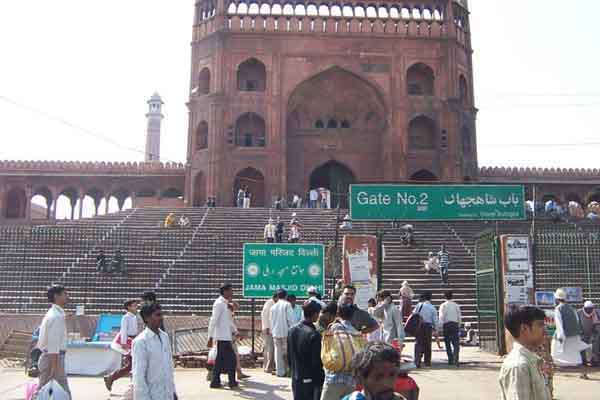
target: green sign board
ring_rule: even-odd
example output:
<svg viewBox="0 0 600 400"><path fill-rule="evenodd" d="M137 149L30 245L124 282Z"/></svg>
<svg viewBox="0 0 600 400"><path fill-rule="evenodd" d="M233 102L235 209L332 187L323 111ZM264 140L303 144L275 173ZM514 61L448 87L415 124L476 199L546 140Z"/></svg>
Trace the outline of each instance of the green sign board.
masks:
<svg viewBox="0 0 600 400"><path fill-rule="evenodd" d="M351 219L356 220L399 220L403 221L416 220L430 221L453 220L520 220L525 218L524 188L520 185L400 185L352 184L350 188L350 203Z"/></svg>
<svg viewBox="0 0 600 400"><path fill-rule="evenodd" d="M245 243L244 247L243 266L243 296L249 298L267 298L272 296L273 292L280 288L285 289L288 293L298 296L306 296L308 287L315 286L320 293L324 293L324 249L322 244L277 244Z"/></svg>

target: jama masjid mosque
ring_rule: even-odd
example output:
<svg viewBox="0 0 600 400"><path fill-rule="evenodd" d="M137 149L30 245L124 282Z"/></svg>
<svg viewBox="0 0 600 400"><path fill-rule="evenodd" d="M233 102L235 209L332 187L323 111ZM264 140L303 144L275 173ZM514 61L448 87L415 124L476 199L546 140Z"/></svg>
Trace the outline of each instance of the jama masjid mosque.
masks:
<svg viewBox="0 0 600 400"><path fill-rule="evenodd" d="M323 187L332 191L332 206L346 206L345 194L350 183L396 182L524 184L530 200L535 192L537 200L553 198L559 201L600 201L600 170L592 169L481 168L477 163L476 114L468 0L381 1L376 3L358 1L336 2L269 0L197 0L193 28L187 159L182 164L160 163L161 127L163 99L156 93L148 100L146 153L144 161L123 163L38 161L0 161L0 220L29 221L32 217L31 198L42 195L48 206L42 218L55 219L57 199L66 195L71 205L71 217L79 217L85 201L92 203L95 213L103 214L113 197L121 209L128 198L134 206L202 206L210 196L221 206L233 206L234 194L241 187L248 187L254 206L269 206L277 196L304 195L310 188Z"/></svg>

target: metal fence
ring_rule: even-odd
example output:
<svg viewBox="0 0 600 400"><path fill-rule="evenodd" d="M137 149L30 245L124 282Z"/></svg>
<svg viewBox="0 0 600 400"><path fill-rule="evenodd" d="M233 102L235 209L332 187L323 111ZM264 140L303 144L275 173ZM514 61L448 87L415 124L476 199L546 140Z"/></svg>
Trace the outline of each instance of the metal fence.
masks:
<svg viewBox="0 0 600 400"><path fill-rule="evenodd" d="M600 228L593 226L562 225L546 227L536 230L534 251L535 259L535 277L537 290L554 290L560 287L578 287L582 288L584 300L591 300L595 302L600 302Z"/></svg>

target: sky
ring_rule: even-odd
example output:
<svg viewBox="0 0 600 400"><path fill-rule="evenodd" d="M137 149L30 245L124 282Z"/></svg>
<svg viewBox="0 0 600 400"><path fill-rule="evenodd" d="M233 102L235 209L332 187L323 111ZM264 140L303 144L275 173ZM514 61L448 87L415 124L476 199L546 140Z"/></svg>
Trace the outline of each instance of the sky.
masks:
<svg viewBox="0 0 600 400"><path fill-rule="evenodd" d="M187 107L190 72L190 46L194 0L106 0L99 2L76 0L0 1L0 159L139 161L143 159L146 125L147 99L157 90L165 102L161 153L163 161L185 161L187 134ZM600 133L595 117L600 111L600 54L598 42L600 27L595 16L600 15L600 0L570 0L568 8L557 0L470 0L476 105L479 109L477 124L479 166L597 167Z"/></svg>

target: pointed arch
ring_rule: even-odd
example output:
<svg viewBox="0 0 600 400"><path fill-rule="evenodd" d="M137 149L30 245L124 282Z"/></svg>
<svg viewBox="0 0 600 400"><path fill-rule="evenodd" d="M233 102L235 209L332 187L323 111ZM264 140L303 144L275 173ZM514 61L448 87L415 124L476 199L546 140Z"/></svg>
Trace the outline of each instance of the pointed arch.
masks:
<svg viewBox="0 0 600 400"><path fill-rule="evenodd" d="M426 169L422 169L418 171L411 175L410 180L413 181L421 181L425 182L436 181L438 180L438 177L430 171Z"/></svg>
<svg viewBox="0 0 600 400"><path fill-rule="evenodd" d="M209 130L208 123L205 121L201 121L198 125L198 126L196 130L196 147L195 145L196 150L200 150L207 149L208 147L208 138Z"/></svg>
<svg viewBox="0 0 600 400"><path fill-rule="evenodd" d="M211 77L210 70L206 67L201 70L201 71L199 75L198 87L198 91L200 95L205 95L210 93L210 81Z"/></svg>
<svg viewBox="0 0 600 400"><path fill-rule="evenodd" d="M255 91L262 92L266 90L266 68L263 63L255 58L251 58L241 63L238 67L237 76L238 91Z"/></svg>
<svg viewBox="0 0 600 400"><path fill-rule="evenodd" d="M261 207L265 206L265 179L263 174L258 170L252 167L247 167L237 173L234 179L233 186L233 198L235 199L240 188L245 190L250 195L251 201L251 205L254 207Z"/></svg>
<svg viewBox="0 0 600 400"><path fill-rule="evenodd" d="M437 142L436 125L434 120L423 115L420 115L410 121L408 128L408 138L409 150L435 150Z"/></svg>
<svg viewBox="0 0 600 400"><path fill-rule="evenodd" d="M348 199L349 185L356 182L356 177L352 170L345 165L335 160L330 160L315 168L311 173L309 179L309 188L314 189L323 188L329 190L331 195L331 207L335 209L338 205L342 208L348 208Z"/></svg>
<svg viewBox="0 0 600 400"><path fill-rule="evenodd" d="M411 96L433 96L434 94L435 76L432 68L423 63L415 63L407 71L406 76L407 94Z"/></svg>
<svg viewBox="0 0 600 400"><path fill-rule="evenodd" d="M266 127L264 119L260 115L250 112L242 115L236 120L235 129L235 144L239 147L265 147L266 143Z"/></svg>
<svg viewBox="0 0 600 400"><path fill-rule="evenodd" d="M4 217L8 219L21 219L26 218L27 195L23 188L16 187L10 189L6 194Z"/></svg>

